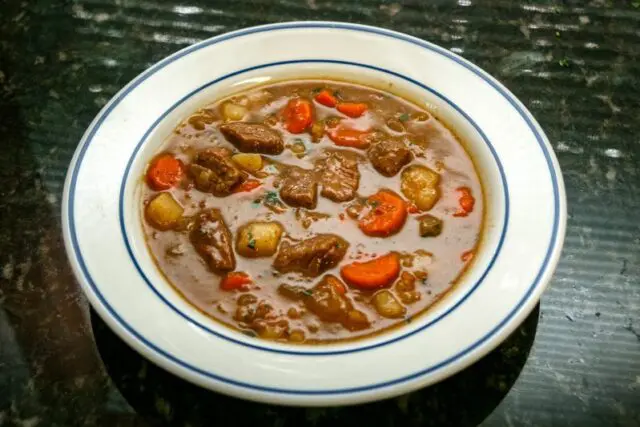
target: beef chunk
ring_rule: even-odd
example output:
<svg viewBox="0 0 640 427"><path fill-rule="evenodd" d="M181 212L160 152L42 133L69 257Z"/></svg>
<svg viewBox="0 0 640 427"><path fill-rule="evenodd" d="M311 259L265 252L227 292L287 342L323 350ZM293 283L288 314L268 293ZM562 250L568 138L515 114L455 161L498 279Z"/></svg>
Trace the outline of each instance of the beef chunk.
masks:
<svg viewBox="0 0 640 427"><path fill-rule="evenodd" d="M232 246L232 237L231 233L218 209L208 209L196 215L193 227L189 235L190 239L196 250L214 272L219 273L227 271L231 271L235 269L236 262Z"/></svg>
<svg viewBox="0 0 640 427"><path fill-rule="evenodd" d="M395 139L387 139L377 143L370 148L368 152L368 156L372 164L377 171L383 175L390 177L396 175L402 168L412 160L412 155L410 151L403 142Z"/></svg>
<svg viewBox="0 0 640 427"><path fill-rule="evenodd" d="M234 122L221 125L219 128L223 135L241 151L268 154L280 154L284 149L284 143L280 134L276 131L263 124L255 124L240 122Z"/></svg>
<svg viewBox="0 0 640 427"><path fill-rule="evenodd" d="M311 289L307 289L301 286L281 285L278 290L284 296L294 300L303 301L307 309L315 314L323 321L340 323L349 330L357 330L367 328L370 324L365 314L359 310L355 309L352 303L345 295L345 286L339 279L332 275L327 275L315 286Z"/></svg>
<svg viewBox="0 0 640 427"><path fill-rule="evenodd" d="M320 182L322 186L321 195L335 202L344 202L354 198L358 188L360 176L356 154L348 151L329 151L324 159L317 163L316 167L321 171Z"/></svg>
<svg viewBox="0 0 640 427"><path fill-rule="evenodd" d="M281 176L283 180L281 185L280 194L281 199L290 206L312 209L316 208L317 198L317 189L318 185L316 175L313 171L310 171L293 166L287 168L282 172Z"/></svg>
<svg viewBox="0 0 640 427"><path fill-rule="evenodd" d="M220 147L216 147L200 151L196 156L194 161L189 168L189 173L194 179L196 187L200 191L213 193L215 195L221 197L231 194L234 187L238 185L246 179L246 173L242 172L231 160L231 151L225 148Z"/></svg>
<svg viewBox="0 0 640 427"><path fill-rule="evenodd" d="M349 243L340 237L332 234L321 234L314 237L292 245L287 242L283 242L274 262L274 268L283 273L292 271L296 271L308 276L315 277L327 270L336 266L342 259L346 253Z"/></svg>

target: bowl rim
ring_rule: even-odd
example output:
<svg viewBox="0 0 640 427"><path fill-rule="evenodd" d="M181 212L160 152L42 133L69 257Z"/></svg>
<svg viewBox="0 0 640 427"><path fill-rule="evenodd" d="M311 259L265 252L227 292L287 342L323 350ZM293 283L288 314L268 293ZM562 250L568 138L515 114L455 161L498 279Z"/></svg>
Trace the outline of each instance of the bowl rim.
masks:
<svg viewBox="0 0 640 427"><path fill-rule="evenodd" d="M445 56L474 73L488 83L508 101L524 120L540 145L549 169L553 184L555 213L552 236L539 272L521 300L499 324L471 346L439 364L412 375L383 383L341 390L301 391L265 387L241 383L215 375L214 379L245 388L289 395L294 394L323 395L352 393L360 391L370 391L394 384L408 382L451 364L457 360L463 360L460 364L453 366L452 374L474 362L494 348L531 312L548 283L560 257L566 228L566 196L561 171L548 139L531 114L517 98L492 76L460 56L436 45L411 36L390 30L364 25L325 21L299 21L246 28L207 39L183 49L161 60L142 72L117 93L103 108L89 126L74 154L65 182L62 209L63 234L68 255L75 274L96 310L121 337L140 352L162 366L179 375L186 377L174 364L198 374L211 377L209 373L176 359L146 340L121 318L100 295L86 267L82 265L80 252L73 234L70 217L73 213L73 198L69 197L73 192L74 180L77 176L79 162L88 147L88 142L99 125L100 120L106 116L125 95L145 79L168 64L200 48L236 37L268 31L295 28L333 28L370 33L414 44ZM149 355L148 349L158 354ZM322 354L315 351L312 355Z"/></svg>

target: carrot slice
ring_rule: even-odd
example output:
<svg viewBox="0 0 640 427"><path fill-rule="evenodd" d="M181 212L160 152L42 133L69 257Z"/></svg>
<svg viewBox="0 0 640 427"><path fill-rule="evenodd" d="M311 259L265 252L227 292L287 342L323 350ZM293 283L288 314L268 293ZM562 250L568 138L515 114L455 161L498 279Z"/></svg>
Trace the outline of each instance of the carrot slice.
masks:
<svg viewBox="0 0 640 427"><path fill-rule="evenodd" d="M184 168L182 162L169 154L162 154L154 159L148 168L146 176L148 185L153 189L158 191L162 190L166 190L177 184L182 178Z"/></svg>
<svg viewBox="0 0 640 427"><path fill-rule="evenodd" d="M248 179L241 184L234 188L232 192L235 193L245 192L249 192L261 186L262 182L258 180L252 179Z"/></svg>
<svg viewBox="0 0 640 427"><path fill-rule="evenodd" d="M329 90L325 89L316 95L315 100L319 103L325 106L330 107L335 107L337 104L337 99Z"/></svg>
<svg viewBox="0 0 640 427"><path fill-rule="evenodd" d="M412 214L414 214L420 212L420 211L417 206L413 203L409 203L407 207L407 213Z"/></svg>
<svg viewBox="0 0 640 427"><path fill-rule="evenodd" d="M226 275L221 281L220 286L223 290L232 291L230 290L242 289L244 285L252 283L251 278L246 273L242 272L231 272Z"/></svg>
<svg viewBox="0 0 640 427"><path fill-rule="evenodd" d="M341 127L331 129L328 133L329 137L336 145L364 149L368 147L369 143L368 139L369 131L361 131L359 130Z"/></svg>
<svg viewBox="0 0 640 427"><path fill-rule="evenodd" d="M399 274L400 270L400 263L398 255L393 252L367 262L355 262L342 267L341 272L342 278L349 284L360 288L369 289L384 287L393 283Z"/></svg>
<svg viewBox="0 0 640 427"><path fill-rule="evenodd" d="M359 228L366 234L370 236L381 237L385 237L393 234L399 231L405 223L407 215L407 204L400 196L389 190L380 190L379 192L369 197L366 203L370 206L370 210L359 222Z"/></svg>
<svg viewBox="0 0 640 427"><path fill-rule="evenodd" d="M283 112L283 116L285 123L285 128L290 132L296 134L304 132L311 124L313 120L313 106L309 100L299 98L295 98L289 101Z"/></svg>
<svg viewBox="0 0 640 427"><path fill-rule="evenodd" d="M363 103L341 103L336 106L338 111L352 118L357 118L361 116L365 113L367 109L367 105Z"/></svg>
<svg viewBox="0 0 640 427"><path fill-rule="evenodd" d="M461 195L458 201L461 208L452 216L459 217L465 217L472 212L475 204L475 198L472 196L471 191L468 187L460 187L455 190L460 191Z"/></svg>

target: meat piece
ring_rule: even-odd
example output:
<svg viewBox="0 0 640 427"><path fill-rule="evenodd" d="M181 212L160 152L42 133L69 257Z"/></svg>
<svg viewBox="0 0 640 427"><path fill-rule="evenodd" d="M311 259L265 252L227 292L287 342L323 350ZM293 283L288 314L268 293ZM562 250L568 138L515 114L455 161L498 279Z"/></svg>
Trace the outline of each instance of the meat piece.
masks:
<svg viewBox="0 0 640 427"><path fill-rule="evenodd" d="M237 301L237 308L234 317L243 326L255 332L258 336L268 339L277 339L282 338L288 334L289 330L289 324L287 320L278 315L271 304L265 300L258 300L254 295L242 295Z"/></svg>
<svg viewBox="0 0 640 427"><path fill-rule="evenodd" d="M216 147L201 151L197 153L193 163L189 166L189 173L193 178L197 189L204 192L209 192L219 197L223 197L232 193L233 188L241 183L245 180L247 175L239 169L231 159L231 150L221 147Z"/></svg>
<svg viewBox="0 0 640 427"><path fill-rule="evenodd" d="M395 139L386 139L377 143L370 148L368 152L368 156L372 164L377 171L383 175L389 177L396 175L402 168L412 160L412 155L410 151L402 141Z"/></svg>
<svg viewBox="0 0 640 427"><path fill-rule="evenodd" d="M240 122L234 122L221 125L219 128L223 135L242 152L250 152L268 154L280 154L284 149L284 143L280 134L276 131L263 124L255 124Z"/></svg>
<svg viewBox="0 0 640 427"><path fill-rule="evenodd" d="M274 262L274 268L283 273L294 271L300 272L304 275L314 277L319 275L325 271L334 267L342 260L349 246L347 241L338 236L330 234L321 234L314 237L292 245L287 242L283 242Z"/></svg>
<svg viewBox="0 0 640 427"><path fill-rule="evenodd" d="M316 167L321 171L320 182L322 186L321 195L335 202L344 202L354 198L359 185L360 174L358 169L357 154L347 151L329 151L324 159L317 163Z"/></svg>
<svg viewBox="0 0 640 427"><path fill-rule="evenodd" d="M327 275L315 286L311 289L307 289L301 286L281 285L278 290L284 296L294 300L303 301L307 309L315 314L323 321L340 323L346 328L350 330L357 330L367 328L370 324L365 314L359 310L355 309L352 303L344 294L345 286L339 279L332 275Z"/></svg>
<svg viewBox="0 0 640 427"><path fill-rule="evenodd" d="M280 194L281 199L290 206L299 207L303 207L309 209L315 209L317 201L317 189L318 185L316 175L313 171L303 169L293 166L285 169L280 176L283 178Z"/></svg>
<svg viewBox="0 0 640 427"><path fill-rule="evenodd" d="M236 262L232 246L232 237L231 233L218 209L208 209L196 215L193 227L189 235L190 239L196 250L214 272L218 273L235 270Z"/></svg>

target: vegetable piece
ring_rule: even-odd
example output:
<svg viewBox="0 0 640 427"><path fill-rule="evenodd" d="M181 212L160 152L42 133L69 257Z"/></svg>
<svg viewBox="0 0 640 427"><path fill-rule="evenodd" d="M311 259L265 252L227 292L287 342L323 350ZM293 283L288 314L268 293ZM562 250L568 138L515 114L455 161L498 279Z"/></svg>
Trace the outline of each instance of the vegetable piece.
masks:
<svg viewBox="0 0 640 427"><path fill-rule="evenodd" d="M338 111L352 118L357 118L361 116L365 113L367 109L367 105L363 103L341 103L336 106Z"/></svg>
<svg viewBox="0 0 640 427"><path fill-rule="evenodd" d="M464 252L463 252L461 256L461 260L464 262L468 262L468 261L472 260L475 255L475 251L473 250L469 250Z"/></svg>
<svg viewBox="0 0 640 427"><path fill-rule="evenodd" d="M248 274L241 272L230 272L220 281L220 285L221 289L228 291L242 289L247 285L252 283L252 281Z"/></svg>
<svg viewBox="0 0 640 427"><path fill-rule="evenodd" d="M289 332L289 336L288 337L289 341L294 342L303 342L305 339L305 332L299 329L296 329Z"/></svg>
<svg viewBox="0 0 640 427"><path fill-rule="evenodd" d="M440 197L439 182L441 177L438 173L427 167L419 165L412 165L403 170L401 177L401 190L404 195L418 207L421 211L425 211L431 209Z"/></svg>
<svg viewBox="0 0 640 427"><path fill-rule="evenodd" d="M312 126L310 131L312 139L312 142L316 143L320 141L324 135L325 129L325 123L322 119L318 121L314 122Z"/></svg>
<svg viewBox="0 0 640 427"><path fill-rule="evenodd" d="M184 167L181 161L169 154L162 154L154 159L148 168L146 176L148 185L153 189L159 191L168 189L174 186L181 180L184 171Z"/></svg>
<svg viewBox="0 0 640 427"><path fill-rule="evenodd" d="M442 220L429 214L427 214L418 218L419 222L419 231L421 237L434 237L440 235L443 225Z"/></svg>
<svg viewBox="0 0 640 427"><path fill-rule="evenodd" d="M283 112L283 115L285 123L285 128L290 132L296 134L304 132L311 124L313 120L313 107L310 101L300 98L296 98L289 101Z"/></svg>
<svg viewBox="0 0 640 427"><path fill-rule="evenodd" d="M420 211L414 203L411 203L407 205L407 213L412 214L418 213Z"/></svg>
<svg viewBox="0 0 640 427"><path fill-rule="evenodd" d="M163 192L154 197L147 205L145 212L146 219L153 227L162 230L167 230L173 227L180 219L184 211L183 207L177 202L169 192Z"/></svg>
<svg viewBox="0 0 640 427"><path fill-rule="evenodd" d="M383 290L376 293L373 297L372 301L374 306L380 315L387 318L396 318L403 317L406 311L405 307L403 306L389 290Z"/></svg>
<svg viewBox="0 0 640 427"><path fill-rule="evenodd" d="M388 286L397 278L400 270L400 263L398 255L393 252L367 262L355 262L342 267L341 272L342 278L350 285L364 289L373 289Z"/></svg>
<svg viewBox="0 0 640 427"><path fill-rule="evenodd" d="M319 103L325 106L334 108L337 104L337 99L329 90L325 89L319 92L315 97L315 100Z"/></svg>
<svg viewBox="0 0 640 427"><path fill-rule="evenodd" d="M232 161L237 164L240 168L249 172L256 172L262 169L263 165L262 157L260 154L250 153L239 153L232 156Z"/></svg>
<svg viewBox="0 0 640 427"><path fill-rule="evenodd" d="M234 188L232 192L235 193L245 192L249 192L261 186L262 182L258 180L252 179L248 179L242 183L238 186Z"/></svg>
<svg viewBox="0 0 640 427"><path fill-rule="evenodd" d="M370 132L342 127L338 127L330 130L328 133L329 137L336 145L356 148L365 149L369 146L370 142L368 138Z"/></svg>
<svg viewBox="0 0 640 427"><path fill-rule="evenodd" d="M393 234L399 231L405 223L407 215L406 203L400 196L389 190L380 190L379 192L369 197L367 203L370 208L369 212L359 221L359 228L366 234L370 236L381 237L385 237Z"/></svg>
<svg viewBox="0 0 640 427"><path fill-rule="evenodd" d="M246 107L231 102L223 103L222 110L222 114L226 122L227 121L237 121L242 120L248 111Z"/></svg>
<svg viewBox="0 0 640 427"><path fill-rule="evenodd" d="M236 250L240 255L251 258L262 257L267 257L272 255L276 252L283 230L281 224L274 222L251 222L239 228L236 243Z"/></svg>
<svg viewBox="0 0 640 427"><path fill-rule="evenodd" d="M455 189L461 193L459 200L460 209L453 215L456 217L465 217L472 212L475 204L475 198L471 194L471 190L467 187L460 187Z"/></svg>
<svg viewBox="0 0 640 427"><path fill-rule="evenodd" d="M291 151L299 157L304 155L306 151L306 147L303 141L302 140L298 140L292 144L290 148Z"/></svg>

